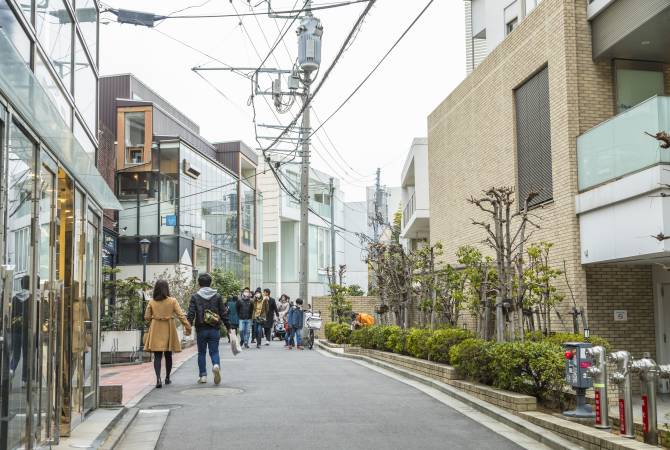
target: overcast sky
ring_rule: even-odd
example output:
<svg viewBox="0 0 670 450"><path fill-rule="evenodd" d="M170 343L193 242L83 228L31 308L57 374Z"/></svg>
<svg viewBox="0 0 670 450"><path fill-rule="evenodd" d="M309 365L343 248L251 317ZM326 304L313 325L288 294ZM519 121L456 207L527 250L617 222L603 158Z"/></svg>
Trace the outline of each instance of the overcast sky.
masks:
<svg viewBox="0 0 670 450"><path fill-rule="evenodd" d="M435 0L431 7L368 82L324 128L327 133L319 132L313 141L313 167L340 178L347 202L365 198L364 186L372 184L376 167L382 167L382 185L398 186L404 160L413 138L426 135L426 117L465 76L465 57L463 0ZM155 29L118 24L109 12L102 15L100 51L101 74L133 73L200 125L202 136L211 141L242 139L253 148L257 148L252 120L252 109L246 104L252 89L249 81L231 72L201 72L221 93L190 69L195 66L221 66L221 62L234 66L257 67L261 61L256 51L264 57L286 22L261 16L236 18L166 20ZM316 116L323 120L342 102L385 53L423 7L427 0L378 0L353 43L346 52L313 102ZM230 13L268 10L266 3L256 0L210 0L177 1L171 0L104 0L108 6L165 14L190 6L197 6L177 14L193 14ZM327 68L365 5L360 4L314 12L324 25L322 68ZM297 55L295 23L285 38L286 47L280 44L264 67L290 68ZM275 124L276 119L262 98L256 97L257 122ZM273 10L290 10L299 0L272 0ZM270 89L270 77L261 77L261 88ZM175 40L181 41L219 60L215 61ZM284 124L292 118L289 113L277 116ZM313 0L316 6L332 0ZM268 135L269 131L258 130L260 135ZM312 126L320 121L313 116Z"/></svg>

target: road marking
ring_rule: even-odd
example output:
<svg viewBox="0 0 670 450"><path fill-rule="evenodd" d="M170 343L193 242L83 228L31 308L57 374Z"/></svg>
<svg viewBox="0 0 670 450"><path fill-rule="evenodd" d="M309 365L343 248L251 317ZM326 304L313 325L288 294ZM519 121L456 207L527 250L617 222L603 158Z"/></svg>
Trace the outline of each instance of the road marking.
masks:
<svg viewBox="0 0 670 450"><path fill-rule="evenodd" d="M525 449L532 450L550 450L550 447L546 446L510 427L497 421L489 416L480 412L460 401L451 397L436 389L425 385L423 383L409 379L390 371L360 360L349 359L349 361L379 373L397 381L401 382L418 390L482 425L499 435L511 441ZM343 358L318 349L317 352L326 357L342 360Z"/></svg>

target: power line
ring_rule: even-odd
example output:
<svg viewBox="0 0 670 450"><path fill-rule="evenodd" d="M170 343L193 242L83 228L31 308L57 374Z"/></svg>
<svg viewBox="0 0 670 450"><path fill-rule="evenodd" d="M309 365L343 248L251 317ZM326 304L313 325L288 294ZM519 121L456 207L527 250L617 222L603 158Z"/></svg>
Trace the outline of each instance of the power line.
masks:
<svg viewBox="0 0 670 450"><path fill-rule="evenodd" d="M429 0L428 2L421 11L400 36L386 53L366 76L343 102L339 105L337 109L326 118L326 120L321 122L320 126L313 131L310 136L313 135L323 127L332 117L336 115L361 88L376 71L396 47L413 27L435 0Z"/></svg>

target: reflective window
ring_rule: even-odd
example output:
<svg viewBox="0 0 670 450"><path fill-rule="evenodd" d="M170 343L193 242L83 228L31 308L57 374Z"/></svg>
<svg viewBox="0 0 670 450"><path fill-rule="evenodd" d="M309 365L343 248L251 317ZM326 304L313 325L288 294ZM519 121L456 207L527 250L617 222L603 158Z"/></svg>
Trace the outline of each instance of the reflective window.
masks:
<svg viewBox="0 0 670 450"><path fill-rule="evenodd" d="M74 123L73 129L73 133L77 140L80 144L86 153L90 155L93 159L95 156L95 146L81 124L79 119L75 118Z"/></svg>
<svg viewBox="0 0 670 450"><path fill-rule="evenodd" d="M145 112L127 112L124 114L125 126L124 124L125 130L124 134L125 138L125 148L126 164L140 164L144 163L145 127Z"/></svg>
<svg viewBox="0 0 670 450"><path fill-rule="evenodd" d="M210 270L210 266L209 262L210 258L210 252L208 248L201 247L199 246L195 246L194 265L196 269L197 269L199 273L205 273Z"/></svg>
<svg viewBox="0 0 670 450"><path fill-rule="evenodd" d="M256 201L255 190L248 186L244 183L240 183L240 222L241 244L243 246L247 249L252 250L255 248L255 205Z"/></svg>
<svg viewBox="0 0 670 450"><path fill-rule="evenodd" d="M27 21L32 24L32 11L35 1L36 0L21 0L17 2Z"/></svg>
<svg viewBox="0 0 670 450"><path fill-rule="evenodd" d="M160 180L160 235L173 235L177 233L177 195L179 179L179 150L178 145L173 144L171 145L161 146L159 150Z"/></svg>
<svg viewBox="0 0 670 450"><path fill-rule="evenodd" d="M26 63L30 63L30 41L25 32L19 23L16 17L5 0L0 0L0 28L8 37Z"/></svg>
<svg viewBox="0 0 670 450"><path fill-rule="evenodd" d="M94 0L77 0L75 4L75 14L86 45L95 62L97 62L97 40L98 12Z"/></svg>
<svg viewBox="0 0 670 450"><path fill-rule="evenodd" d="M159 203L157 199L157 175L149 171L134 173L119 173L118 178L118 198L123 208L119 213L119 234L127 236L142 235L149 236L158 234L158 209Z"/></svg>
<svg viewBox="0 0 670 450"><path fill-rule="evenodd" d="M79 37L77 37L75 45L75 88L74 95L76 104L85 122L91 131L95 133L97 129L96 123L97 101L97 78L90 62L81 44Z"/></svg>
<svg viewBox="0 0 670 450"><path fill-rule="evenodd" d="M62 0L39 2L36 6L36 32L38 39L41 43L47 57L51 62L58 75L62 80L67 89L71 90L72 58L72 39L73 27L72 20L66 6Z"/></svg>
<svg viewBox="0 0 670 450"><path fill-rule="evenodd" d="M35 176L34 159L34 143L13 123L10 128L7 162L7 230L5 262L15 267L9 315L11 319L10 330L8 347L10 352L9 363L9 393L10 397L9 404L8 444L10 448L21 447L26 444L26 385L28 378L27 342L30 331L31 296L30 291L30 274L32 266L30 234L32 205Z"/></svg>
<svg viewBox="0 0 670 450"><path fill-rule="evenodd" d="M65 96L49 71L39 52L36 52L35 67L35 75L39 82L50 97L59 113L69 128L72 124L71 120L71 106Z"/></svg>
<svg viewBox="0 0 670 450"><path fill-rule="evenodd" d="M656 71L652 70L622 69L620 68L616 70L617 98L618 113L623 112L656 95L660 96L664 95L665 90L664 79L664 73L660 70Z"/></svg>

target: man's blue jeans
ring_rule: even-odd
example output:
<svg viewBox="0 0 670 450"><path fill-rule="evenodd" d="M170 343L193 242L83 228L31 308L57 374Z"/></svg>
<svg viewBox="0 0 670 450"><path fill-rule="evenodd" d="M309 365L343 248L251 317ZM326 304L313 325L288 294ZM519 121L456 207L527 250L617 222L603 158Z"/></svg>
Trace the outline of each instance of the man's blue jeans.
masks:
<svg viewBox="0 0 670 450"><path fill-rule="evenodd" d="M219 348L220 333L219 329L211 328L204 328L196 330L197 336L198 360L199 376L207 376L206 365L206 352L209 347L209 354L213 365L220 365Z"/></svg>
<svg viewBox="0 0 670 450"><path fill-rule="evenodd" d="M297 328L297 329L292 328L291 330L291 334L290 339L292 345L293 341L294 341L297 346L301 346L302 344L301 334L302 330L301 328Z"/></svg>
<svg viewBox="0 0 670 450"><path fill-rule="evenodd" d="M241 344L245 344L248 345L250 341L250 335L252 323L252 320L240 320L239 325L241 341Z"/></svg>

